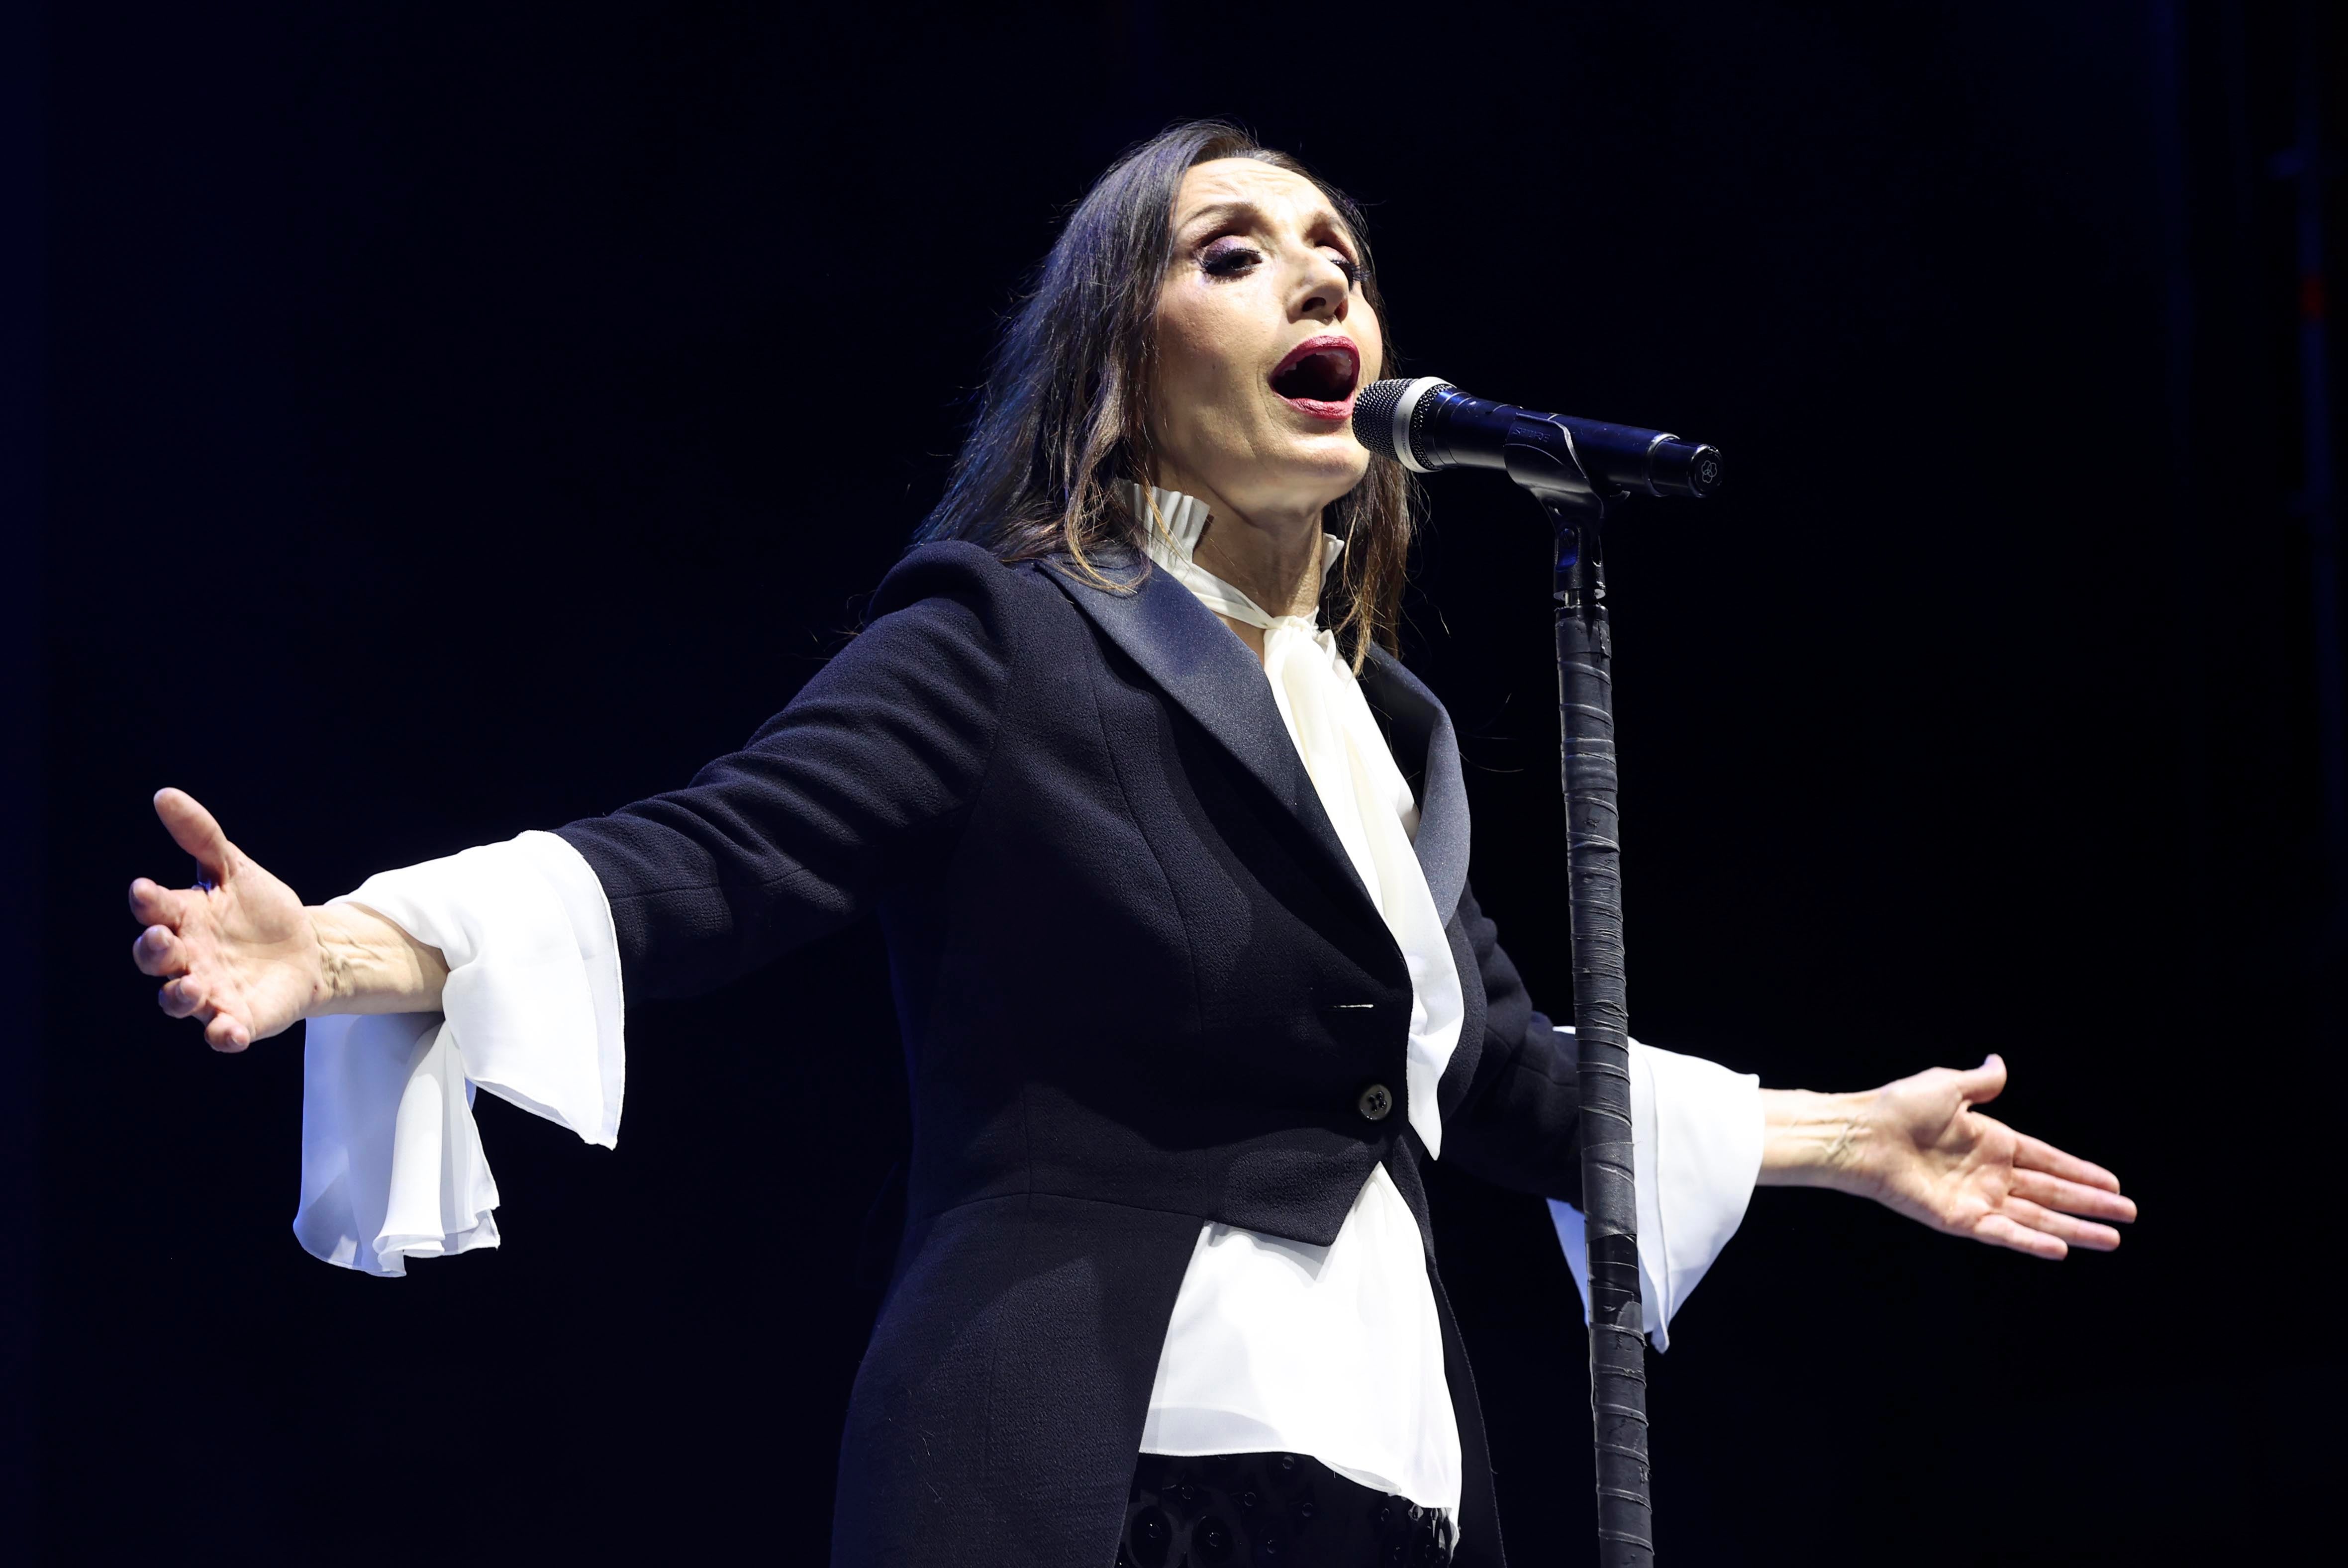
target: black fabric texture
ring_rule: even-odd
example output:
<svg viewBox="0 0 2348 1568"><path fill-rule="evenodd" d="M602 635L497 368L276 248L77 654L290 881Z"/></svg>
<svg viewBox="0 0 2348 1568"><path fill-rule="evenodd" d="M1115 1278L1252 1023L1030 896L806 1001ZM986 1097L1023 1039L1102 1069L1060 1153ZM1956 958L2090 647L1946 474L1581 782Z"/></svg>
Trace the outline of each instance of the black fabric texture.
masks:
<svg viewBox="0 0 2348 1568"><path fill-rule="evenodd" d="M1437 1512L1355 1482L1305 1454L1247 1453L1195 1458L1142 1455L1136 1467L1115 1568L1446 1568L1452 1561L1452 1525Z"/></svg>
<svg viewBox="0 0 2348 1568"><path fill-rule="evenodd" d="M741 750L709 765L686 787L559 830L592 866L611 903L629 997L701 993L868 913L887 934L915 1128L891 1284L851 1398L832 1551L838 1564L1046 1564L1097 1568L1113 1559L1158 1352L1200 1223L1212 1220L1314 1244L1330 1243L1374 1165L1385 1162L1433 1248L1403 1065L1413 995L1403 957L1335 839L1252 654L1179 582L1111 560L1112 587L1058 564L1004 565L973 545L942 542L911 551L876 594L870 624ZM1445 1159L1510 1189L1575 1198L1580 1121L1573 1044L1535 1009L1467 884L1468 827L1456 743L1442 705L1397 662L1376 655L1362 680L1420 798L1417 849L1457 961L1468 1013L1439 1094ZM1488 1472L1470 1475L1461 1563L1498 1560ZM1471 1384L1437 1289L1471 1472L1485 1461ZM1390 1090L1392 1112L1373 1120L1360 1108L1370 1085Z"/></svg>

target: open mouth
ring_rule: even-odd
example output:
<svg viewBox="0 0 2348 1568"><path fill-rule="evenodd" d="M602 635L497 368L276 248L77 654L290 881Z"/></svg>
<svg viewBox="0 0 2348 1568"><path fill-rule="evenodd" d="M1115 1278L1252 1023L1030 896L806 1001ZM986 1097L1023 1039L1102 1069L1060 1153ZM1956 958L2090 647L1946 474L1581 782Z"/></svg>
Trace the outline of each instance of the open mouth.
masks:
<svg viewBox="0 0 2348 1568"><path fill-rule="evenodd" d="M1285 356L1269 377L1274 393L1314 417L1335 421L1350 419L1352 397L1358 382L1360 371L1358 349L1350 338L1328 334L1301 343Z"/></svg>

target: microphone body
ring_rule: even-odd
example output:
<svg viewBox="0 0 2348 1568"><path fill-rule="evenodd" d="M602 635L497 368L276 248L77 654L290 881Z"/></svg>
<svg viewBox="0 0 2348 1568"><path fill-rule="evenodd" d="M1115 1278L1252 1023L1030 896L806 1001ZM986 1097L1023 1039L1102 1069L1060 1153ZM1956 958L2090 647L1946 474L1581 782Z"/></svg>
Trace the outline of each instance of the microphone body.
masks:
<svg viewBox="0 0 2348 1568"><path fill-rule="evenodd" d="M1362 445L1422 473L1459 466L1496 469L1536 493L1704 497L1719 489L1723 469L1718 449L1661 431L1545 413L1474 397L1437 377L1375 381L1357 394L1352 424Z"/></svg>

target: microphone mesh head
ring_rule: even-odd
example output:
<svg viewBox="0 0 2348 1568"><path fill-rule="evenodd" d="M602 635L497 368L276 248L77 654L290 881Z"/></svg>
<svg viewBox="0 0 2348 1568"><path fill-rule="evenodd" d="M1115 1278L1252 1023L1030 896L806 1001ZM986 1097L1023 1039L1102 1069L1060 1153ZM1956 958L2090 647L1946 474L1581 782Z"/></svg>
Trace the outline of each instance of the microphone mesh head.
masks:
<svg viewBox="0 0 2348 1568"><path fill-rule="evenodd" d="M1411 383L1406 377L1377 380L1357 390L1352 419L1353 431L1361 445L1376 455L1399 460L1395 437L1395 417L1398 404Z"/></svg>

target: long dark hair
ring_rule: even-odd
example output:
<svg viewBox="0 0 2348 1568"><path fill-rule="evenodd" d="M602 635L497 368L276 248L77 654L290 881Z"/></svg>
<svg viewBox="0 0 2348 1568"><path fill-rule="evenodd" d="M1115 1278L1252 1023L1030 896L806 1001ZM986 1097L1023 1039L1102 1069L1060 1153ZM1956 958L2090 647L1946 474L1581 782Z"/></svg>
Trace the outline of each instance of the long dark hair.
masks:
<svg viewBox="0 0 2348 1568"><path fill-rule="evenodd" d="M974 542L1008 562L1061 555L1097 578L1090 556L1109 545L1140 546L1143 525L1119 493L1119 481L1151 482L1156 473L1151 399L1159 291L1171 259L1173 205L1185 172L1200 162L1241 157L1309 179L1333 204L1357 244L1362 300L1385 323L1359 206L1287 154L1262 147L1239 126L1209 119L1178 124L1125 153L1096 183L1073 213L1017 305L990 366L976 416L941 501L916 532L916 542L953 539ZM1323 588L1323 613L1358 669L1372 642L1393 650L1412 523L1410 477L1395 460L1373 455L1364 481L1328 510L1323 527L1347 541L1338 568ZM1385 373L1385 366L1364 366L1365 381Z"/></svg>

